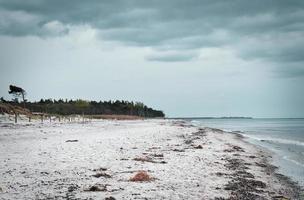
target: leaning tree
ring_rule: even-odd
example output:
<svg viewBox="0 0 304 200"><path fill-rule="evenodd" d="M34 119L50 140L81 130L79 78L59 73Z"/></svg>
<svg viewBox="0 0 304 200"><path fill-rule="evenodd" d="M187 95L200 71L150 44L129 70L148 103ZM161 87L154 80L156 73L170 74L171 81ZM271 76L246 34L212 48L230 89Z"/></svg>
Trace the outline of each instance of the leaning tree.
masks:
<svg viewBox="0 0 304 200"><path fill-rule="evenodd" d="M10 84L8 93L14 95L14 97L19 98L21 96L23 100L23 105L25 109L25 99L26 91L20 87L14 86L15 85L11 85Z"/></svg>

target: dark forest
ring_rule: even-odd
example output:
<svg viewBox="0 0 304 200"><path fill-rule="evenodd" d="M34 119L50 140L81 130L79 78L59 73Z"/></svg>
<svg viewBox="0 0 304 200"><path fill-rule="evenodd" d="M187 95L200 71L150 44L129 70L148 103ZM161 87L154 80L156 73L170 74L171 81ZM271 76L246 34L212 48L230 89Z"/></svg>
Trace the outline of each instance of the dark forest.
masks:
<svg viewBox="0 0 304 200"><path fill-rule="evenodd" d="M95 101L73 100L65 100L61 99L57 100L49 99L41 99L40 101L32 102L25 102L25 106L22 102L20 102L16 99L13 101L7 101L1 98L1 103L7 103L18 106L24 107L32 112L35 112L51 114L68 115L74 114L97 115L131 115L151 118L156 117L164 117L165 115L163 111L155 110L147 106L140 102L132 102L122 100L110 101Z"/></svg>

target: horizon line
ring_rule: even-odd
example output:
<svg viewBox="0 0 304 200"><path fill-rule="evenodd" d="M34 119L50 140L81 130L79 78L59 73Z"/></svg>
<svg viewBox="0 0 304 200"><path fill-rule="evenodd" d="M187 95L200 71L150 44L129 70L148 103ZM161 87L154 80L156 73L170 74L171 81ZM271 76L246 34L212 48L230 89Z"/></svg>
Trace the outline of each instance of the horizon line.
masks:
<svg viewBox="0 0 304 200"><path fill-rule="evenodd" d="M241 117L243 116L239 117L238 116L236 117L227 117L223 116L225 117L165 117L165 119L304 119L304 117Z"/></svg>

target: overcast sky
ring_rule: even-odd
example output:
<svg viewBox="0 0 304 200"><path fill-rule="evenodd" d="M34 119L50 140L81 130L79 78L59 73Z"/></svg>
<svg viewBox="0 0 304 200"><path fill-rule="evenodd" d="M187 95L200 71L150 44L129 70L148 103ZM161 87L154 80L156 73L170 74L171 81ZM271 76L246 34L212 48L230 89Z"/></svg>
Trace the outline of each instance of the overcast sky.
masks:
<svg viewBox="0 0 304 200"><path fill-rule="evenodd" d="M0 0L0 96L11 99L7 92L10 83L25 88L28 100L38 100L42 98L80 98L90 100L111 100L119 99L140 101L154 108L163 110L169 116L241 116L264 117L304 117L304 1L300 0L164 0L45 0Z"/></svg>

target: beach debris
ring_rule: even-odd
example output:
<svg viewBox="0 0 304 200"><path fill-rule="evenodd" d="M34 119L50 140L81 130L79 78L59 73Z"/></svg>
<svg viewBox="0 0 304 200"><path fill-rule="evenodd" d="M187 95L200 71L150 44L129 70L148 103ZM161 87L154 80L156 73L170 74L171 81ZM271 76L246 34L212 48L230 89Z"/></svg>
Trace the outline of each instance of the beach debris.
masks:
<svg viewBox="0 0 304 200"><path fill-rule="evenodd" d="M266 168L268 166L266 164L262 163L255 162L256 165L263 168Z"/></svg>
<svg viewBox="0 0 304 200"><path fill-rule="evenodd" d="M262 193L265 193L264 188L266 188L266 184L263 182L259 180L254 179L254 175L246 171L249 168L245 166L249 164L250 164L241 159L231 159L227 158L226 161L225 167L230 170L234 171L235 172L231 174L232 180L228 182L229 183L225 185L224 190L226 190L231 191L229 200L230 199L264 199L258 194Z"/></svg>
<svg viewBox="0 0 304 200"><path fill-rule="evenodd" d="M191 139L186 140L185 141L184 140L185 144L190 144L194 141Z"/></svg>
<svg viewBox="0 0 304 200"><path fill-rule="evenodd" d="M246 168L242 159L226 159L227 162L229 162L225 164L225 167L231 170L242 170L246 169Z"/></svg>
<svg viewBox="0 0 304 200"><path fill-rule="evenodd" d="M168 162L164 161L156 161L149 157L145 156L146 157L137 157L132 160L136 161L145 162L156 163L165 164Z"/></svg>
<svg viewBox="0 0 304 200"><path fill-rule="evenodd" d="M193 147L196 149L203 149L202 145L198 145L198 146Z"/></svg>
<svg viewBox="0 0 304 200"><path fill-rule="evenodd" d="M237 146L233 146L232 149L236 151L244 152L244 149L241 147Z"/></svg>
<svg viewBox="0 0 304 200"><path fill-rule="evenodd" d="M245 152L243 148L238 146L232 145L230 149L225 149L224 152Z"/></svg>
<svg viewBox="0 0 304 200"><path fill-rule="evenodd" d="M129 170L127 171L122 171L117 173L136 173L142 170ZM152 172L154 171L148 170L145 171L148 172Z"/></svg>
<svg viewBox="0 0 304 200"><path fill-rule="evenodd" d="M92 171L107 171L107 168L101 167L97 169L93 169Z"/></svg>
<svg viewBox="0 0 304 200"><path fill-rule="evenodd" d="M111 197L106 197L105 200L116 200L114 197L110 196Z"/></svg>
<svg viewBox="0 0 304 200"><path fill-rule="evenodd" d="M229 174L226 173L218 172L214 173L218 176L225 176Z"/></svg>
<svg viewBox="0 0 304 200"><path fill-rule="evenodd" d="M243 177L244 178L252 178L253 180L254 176L254 175L250 173L243 170L244 171L238 171L236 172L238 175Z"/></svg>
<svg viewBox="0 0 304 200"><path fill-rule="evenodd" d="M193 127L195 126L191 124L184 121L178 121L171 123L176 126L185 127Z"/></svg>
<svg viewBox="0 0 304 200"><path fill-rule="evenodd" d="M149 162L153 163L156 161L154 161L149 157L137 157L132 160L136 161L145 162Z"/></svg>
<svg viewBox="0 0 304 200"><path fill-rule="evenodd" d="M96 178L104 177L107 178L112 178L112 176L106 173L100 172L101 173L97 173L93 175L92 176Z"/></svg>
<svg viewBox="0 0 304 200"><path fill-rule="evenodd" d="M67 140L64 142L78 142L78 140Z"/></svg>
<svg viewBox="0 0 304 200"><path fill-rule="evenodd" d="M151 156L159 158L163 158L165 156L162 154L151 154Z"/></svg>
<svg viewBox="0 0 304 200"><path fill-rule="evenodd" d="M180 152L185 152L185 150L183 149L174 149L171 151Z"/></svg>
<svg viewBox="0 0 304 200"><path fill-rule="evenodd" d="M241 139L245 137L242 135L242 132L236 131L234 132L233 133L232 131L233 135L234 133L237 138L241 138Z"/></svg>
<svg viewBox="0 0 304 200"><path fill-rule="evenodd" d="M215 197L215 200L227 200L223 197ZM221 188L217 187L214 189L218 190Z"/></svg>
<svg viewBox="0 0 304 200"><path fill-rule="evenodd" d="M138 171L134 176L129 179L130 181L135 182L140 182L151 181L155 179L153 178L145 171Z"/></svg>
<svg viewBox="0 0 304 200"><path fill-rule="evenodd" d="M263 199L262 197L257 194L262 193L265 191L259 189L264 188L266 188L266 184L264 182L252 179L240 178L236 178L228 183L225 187L224 189L227 190L232 190L231 194L230 195L230 199Z"/></svg>
<svg viewBox="0 0 304 200"><path fill-rule="evenodd" d="M288 200L290 199L286 197L281 195L277 195L279 196L273 196L272 199L275 200Z"/></svg>
<svg viewBox="0 0 304 200"><path fill-rule="evenodd" d="M192 139L194 140L198 140L202 138L197 136Z"/></svg>
<svg viewBox="0 0 304 200"><path fill-rule="evenodd" d="M94 185L90 187L89 188L84 190L84 191L89 192L104 192L108 191L107 188L108 185L107 184L105 185Z"/></svg>
<svg viewBox="0 0 304 200"><path fill-rule="evenodd" d="M153 146L149 148L148 149L148 150L152 150L161 149L161 147L157 146Z"/></svg>
<svg viewBox="0 0 304 200"><path fill-rule="evenodd" d="M237 178L236 181L232 181L227 184L224 189L227 190L245 190L249 192L249 191L254 192L259 192L261 191L256 189L259 188L266 188L266 184L263 182L258 180L242 178Z"/></svg>
<svg viewBox="0 0 304 200"><path fill-rule="evenodd" d="M207 136L207 131L205 129L201 129L201 128L196 132L192 133L192 135L200 136L204 136L202 137ZM200 138L199 137L199 139L200 139Z"/></svg>
<svg viewBox="0 0 304 200"><path fill-rule="evenodd" d="M72 192L78 189L80 187L77 185L72 185L68 187L68 192Z"/></svg>

